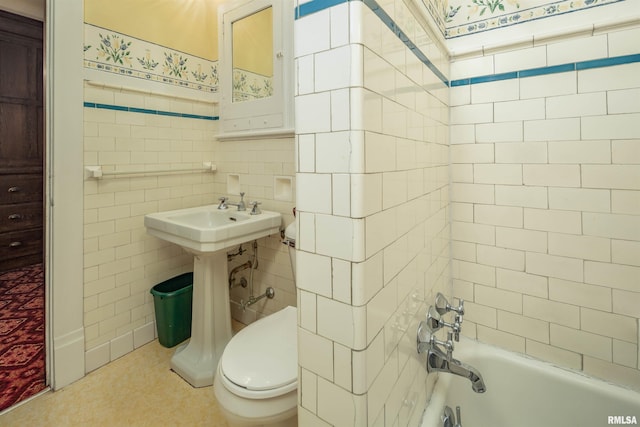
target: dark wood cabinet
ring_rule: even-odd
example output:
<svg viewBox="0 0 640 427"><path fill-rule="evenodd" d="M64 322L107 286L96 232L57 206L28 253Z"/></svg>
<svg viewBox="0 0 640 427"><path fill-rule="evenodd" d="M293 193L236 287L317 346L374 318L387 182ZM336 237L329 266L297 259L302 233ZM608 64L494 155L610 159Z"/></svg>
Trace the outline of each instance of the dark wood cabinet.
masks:
<svg viewBox="0 0 640 427"><path fill-rule="evenodd" d="M43 68L43 26L41 22L0 11L0 271L42 262L43 256L44 181L43 176L44 167Z"/></svg>

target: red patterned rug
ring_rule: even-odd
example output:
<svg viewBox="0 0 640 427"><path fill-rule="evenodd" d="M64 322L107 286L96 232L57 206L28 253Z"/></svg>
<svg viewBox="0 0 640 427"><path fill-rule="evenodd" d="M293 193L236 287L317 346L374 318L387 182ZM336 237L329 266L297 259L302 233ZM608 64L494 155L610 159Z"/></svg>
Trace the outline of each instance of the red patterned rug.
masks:
<svg viewBox="0 0 640 427"><path fill-rule="evenodd" d="M45 389L45 333L44 310L45 304L43 270L41 263L31 266L0 273L0 411L5 409Z"/></svg>

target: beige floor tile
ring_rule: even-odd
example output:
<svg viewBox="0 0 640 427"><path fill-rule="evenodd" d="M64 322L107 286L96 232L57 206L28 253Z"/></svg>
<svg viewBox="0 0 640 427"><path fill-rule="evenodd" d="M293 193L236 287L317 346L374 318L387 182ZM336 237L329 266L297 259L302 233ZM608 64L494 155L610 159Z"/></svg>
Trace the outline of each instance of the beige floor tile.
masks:
<svg viewBox="0 0 640 427"><path fill-rule="evenodd" d="M175 349L163 348L156 340L89 374L80 380L56 392L47 392L11 410L0 416L0 423L3 427L76 426L107 426L111 427L130 426L205 426L228 427L214 398L213 387L194 388L171 370L168 365Z"/></svg>

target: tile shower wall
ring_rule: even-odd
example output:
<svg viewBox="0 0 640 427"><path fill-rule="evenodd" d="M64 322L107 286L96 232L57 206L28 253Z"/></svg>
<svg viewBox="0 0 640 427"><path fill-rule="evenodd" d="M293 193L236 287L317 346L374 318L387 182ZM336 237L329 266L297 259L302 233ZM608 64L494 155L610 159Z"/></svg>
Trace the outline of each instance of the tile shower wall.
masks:
<svg viewBox="0 0 640 427"><path fill-rule="evenodd" d="M445 84L386 26L392 21L442 72L447 73L447 58L421 29L402 1L372 2L313 1L303 5L295 24L297 188L298 228L297 275L299 314L299 423L304 426L353 425L400 426L417 425L426 401L426 371L414 348L417 323L426 310L425 298L432 298L435 291L448 289L450 281L448 142L448 94Z"/></svg>
<svg viewBox="0 0 640 427"><path fill-rule="evenodd" d="M255 199L263 202L262 208L281 211L287 223L292 221L291 209L293 202L274 201L273 184L275 176L288 175L293 178L294 139L235 142L218 142L215 137L217 132L216 109L213 104L129 91L86 85L84 117L85 129L85 165L103 165L105 170L154 168L200 167L203 161L213 161L219 169L215 174L203 173L142 176L106 177L100 180L86 179L84 199L84 277L86 364L87 373L152 340L155 333L153 301L149 291L152 286L176 275L193 269L193 257L176 246L147 235L143 223L144 215L148 213L216 203L219 196L227 195L227 178L229 173L237 174L241 191L245 191L249 200ZM256 293L267 286L276 287L276 298L255 305L245 312L234 309L233 314L246 322L286 305L295 305L295 294L287 254L277 235L259 240L259 267L255 274ZM229 264L229 268L246 261L250 253L246 253ZM239 300L248 298L241 288L233 291L233 297Z"/></svg>
<svg viewBox="0 0 640 427"><path fill-rule="evenodd" d="M462 84L451 89L452 241L454 294L467 301L464 332L477 339L625 385L640 388L638 320L640 316L640 86L640 62L607 66L605 61L587 63L595 67L561 72L563 64L640 54L640 28L627 29L533 44L527 47L452 61L451 70L453 84ZM534 76L475 83L463 79L541 68L550 67L530 73Z"/></svg>

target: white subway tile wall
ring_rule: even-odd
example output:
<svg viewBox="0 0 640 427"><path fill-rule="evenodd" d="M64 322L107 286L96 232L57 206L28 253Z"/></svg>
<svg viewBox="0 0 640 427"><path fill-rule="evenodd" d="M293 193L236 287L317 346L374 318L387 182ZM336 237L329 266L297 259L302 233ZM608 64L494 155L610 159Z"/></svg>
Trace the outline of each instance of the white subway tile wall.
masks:
<svg viewBox="0 0 640 427"><path fill-rule="evenodd" d="M462 331L475 338L625 385L640 389L640 372L638 343L640 311L640 214L640 64L634 63L460 86L452 88L451 167L453 294L467 300L467 327ZM557 41L550 44L452 62L451 73L457 79L607 57L640 53L640 44L629 41L640 29L634 28Z"/></svg>
<svg viewBox="0 0 640 427"><path fill-rule="evenodd" d="M216 141L217 121L144 112L123 111L115 106L212 117L218 113L212 104L190 102L144 93L86 85L84 117L84 165L102 165L105 171L114 170L168 169L189 167L200 168L203 161L211 161L219 167L216 173L200 173L106 177L100 180L86 179L84 187L84 314L87 372L95 369L152 340L155 334L153 298L149 291L157 283L193 269L193 258L176 245L170 244L146 234L143 222L144 214L215 203L224 194L236 199L239 195L227 195L227 173L237 173L246 201L255 199L263 202L262 208L282 212L285 224L291 222L293 202L275 201L273 191L273 176L295 176L294 139L235 142ZM231 294L233 316L246 322L297 302L288 255L278 236L272 236L259 241L259 267L254 276L256 293L264 291L268 285L276 288L276 299L254 306L244 314L236 302L247 298L245 289L236 287ZM248 247L249 251L229 264L231 268L246 261L251 251Z"/></svg>
<svg viewBox="0 0 640 427"><path fill-rule="evenodd" d="M417 425L426 401L426 371L415 350L416 325L426 310L425 295L432 299L437 291L449 292L450 283L447 88L363 2L346 2L296 19L295 30L297 75L296 120L298 164L297 177L297 205L300 221L297 257L300 316L299 321L299 354L300 376L299 425ZM416 22L403 2L382 2L383 10L440 69L448 60ZM473 111L459 111L459 121L472 120ZM489 109L486 120L493 120ZM493 151L487 161L493 162Z"/></svg>

